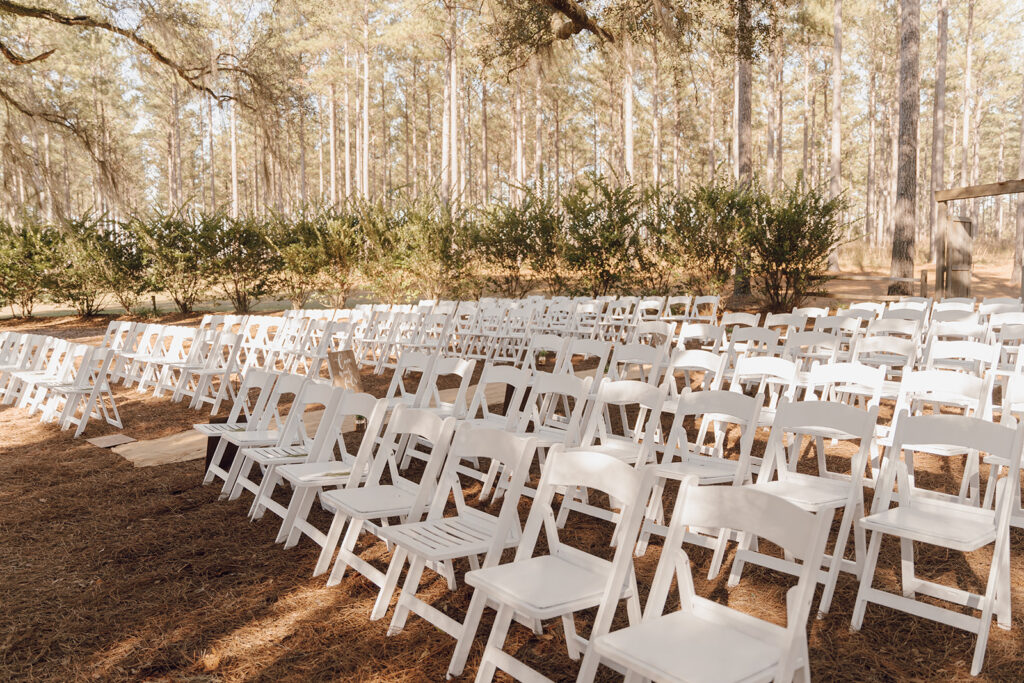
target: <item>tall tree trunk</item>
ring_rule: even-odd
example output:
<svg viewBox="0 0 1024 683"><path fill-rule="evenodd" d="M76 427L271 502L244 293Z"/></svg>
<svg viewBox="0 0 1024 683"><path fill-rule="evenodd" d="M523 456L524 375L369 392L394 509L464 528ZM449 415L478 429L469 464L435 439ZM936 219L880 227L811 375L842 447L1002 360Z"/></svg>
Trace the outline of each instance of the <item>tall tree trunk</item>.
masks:
<svg viewBox="0 0 1024 683"><path fill-rule="evenodd" d="M737 170L739 183L746 185L752 183L752 156L751 152L752 140L751 126L752 112L752 59L753 43L750 8L747 0L741 0L738 4L737 20L738 56L736 107ZM736 294L743 296L749 295L751 290L749 274L745 267L745 259L741 258L737 273L735 289Z"/></svg>
<svg viewBox="0 0 1024 683"><path fill-rule="evenodd" d="M452 54L450 42L446 50L446 64L442 95L441 163L440 192L442 201L445 205L449 204L452 198L452 187L451 160L452 156L450 151L451 141L451 126L450 119L452 110L451 105L451 100L454 96L451 86Z"/></svg>
<svg viewBox="0 0 1024 683"><path fill-rule="evenodd" d="M868 108L869 132L867 163L866 195L865 208L865 232L874 247L879 247L879 242L874 230L877 219L875 213L875 178L876 144L876 86L877 74L873 71L873 64L869 82L869 104Z"/></svg>
<svg viewBox="0 0 1024 683"><path fill-rule="evenodd" d="M914 248L916 213L917 154L916 149L920 104L919 39L920 6L918 0L901 0L899 87L899 158L897 186L896 219L893 238L891 272L891 277L910 278L914 276ZM889 295L907 295L911 293L910 283L899 282L889 285Z"/></svg>
<svg viewBox="0 0 1024 683"><path fill-rule="evenodd" d="M348 55L348 48L346 42L344 59L343 61L346 67L345 76L345 81L343 97L344 111L344 173L345 195L346 201L351 200L352 194L353 166L352 154L353 150L352 143L351 117L350 108L351 103L350 96L349 78L347 69L349 60Z"/></svg>
<svg viewBox="0 0 1024 683"><path fill-rule="evenodd" d="M556 198L560 198L561 190L561 126L559 106L559 102L556 96L554 103L553 111L554 121L554 149L555 163L554 172L555 194Z"/></svg>
<svg viewBox="0 0 1024 683"><path fill-rule="evenodd" d="M206 97L207 103L208 143L209 165L210 203L212 212L217 212L216 185L216 161L214 141L213 108L213 97Z"/></svg>
<svg viewBox="0 0 1024 683"><path fill-rule="evenodd" d="M1005 129L1001 129L1000 134L997 161L997 180L1001 181L1005 180L1004 154L1005 140ZM994 198L995 203L996 221L996 235L997 239L1001 239L1003 234L1004 222L1004 213L1003 211L1004 203L1002 195Z"/></svg>
<svg viewBox="0 0 1024 683"><path fill-rule="evenodd" d="M413 107L410 101L411 87L407 84L404 90L403 105L403 125L404 129L403 138L404 151L403 154L404 176L404 183L407 193L411 188L411 147L410 132L411 126L410 117L412 113Z"/></svg>
<svg viewBox="0 0 1024 683"><path fill-rule="evenodd" d="M634 69L632 40L627 36L623 38L624 57L625 61L622 93L623 101L623 133L625 182L632 182L634 177L634 144L633 99Z"/></svg>
<svg viewBox="0 0 1024 683"><path fill-rule="evenodd" d="M945 105L949 15L947 0L940 0L937 21L937 47L932 136L931 176L933 192L942 190L944 185L945 161ZM929 260L934 260L940 231L938 224L938 207L933 195L928 197L929 215Z"/></svg>
<svg viewBox="0 0 1024 683"><path fill-rule="evenodd" d="M300 175L299 182L301 209L306 210L307 198L306 171L307 171L306 156L305 129L305 112L304 108L300 106L299 114L298 131L300 155Z"/></svg>
<svg viewBox="0 0 1024 683"><path fill-rule="evenodd" d="M324 168L324 140L323 105L322 96L316 95L317 111L317 140L318 162L318 194L317 199L318 203L322 204L324 196L325 183Z"/></svg>
<svg viewBox="0 0 1024 683"><path fill-rule="evenodd" d="M842 88L842 0L834 0L833 7L833 31L834 35L832 57L832 101L831 124L830 172L830 195L834 197L838 196L842 189L841 184Z"/></svg>
<svg viewBox="0 0 1024 683"><path fill-rule="evenodd" d="M803 124L802 159L802 175L801 182L805 190L809 186L810 162L810 145L813 138L811 121L812 111L810 78L811 49L809 40L805 35L803 67L803 103L802 112Z"/></svg>
<svg viewBox="0 0 1024 683"><path fill-rule="evenodd" d="M708 137L708 153L709 171L708 180L713 181L717 175L716 146L716 140L717 136L716 127L717 121L716 110L716 90L713 85L710 89L709 116Z"/></svg>
<svg viewBox="0 0 1024 683"><path fill-rule="evenodd" d="M483 189L483 204L488 204L490 200L490 177L488 139L487 93L487 83L482 81L481 86L481 154Z"/></svg>
<svg viewBox="0 0 1024 683"><path fill-rule="evenodd" d="M654 34L652 41L653 79L652 86L652 178L655 188L660 188L661 182L661 162L662 156L661 151L660 100L660 64L658 46L658 35Z"/></svg>
<svg viewBox="0 0 1024 683"><path fill-rule="evenodd" d="M370 197L369 177L370 147L369 116L369 7L368 0L364 0L363 45L363 58L362 69L363 73L362 118L362 153L361 180L362 194L365 199Z"/></svg>
<svg viewBox="0 0 1024 683"><path fill-rule="evenodd" d="M229 104L230 108L230 142L232 203L231 214L233 218L237 218L239 214L237 142L236 104L236 100L233 98Z"/></svg>
<svg viewBox="0 0 1024 683"><path fill-rule="evenodd" d="M338 188L337 177L338 165L336 157L336 131L337 127L336 116L336 97L335 86L333 82L329 86L329 114L328 119L329 133L328 137L330 170L329 177L329 198L331 207L336 207L338 202ZM346 153L345 157L346 173L346 196L348 192L348 123L347 119L348 97L348 90L346 86L345 96L346 120L345 132L346 136Z"/></svg>
<svg viewBox="0 0 1024 683"><path fill-rule="evenodd" d="M679 92L680 88L678 76L678 67L674 67L672 77L673 136L672 145L672 169L673 177L672 182L674 191L679 191L681 186L680 167L680 137L681 115L679 97Z"/></svg>
<svg viewBox="0 0 1024 683"><path fill-rule="evenodd" d="M776 38L776 51L777 59L775 93L775 152L776 156L775 165L775 186L776 190L783 183L785 178L783 165L784 155L783 137L784 127L784 99L785 77L785 46L781 30Z"/></svg>
<svg viewBox="0 0 1024 683"><path fill-rule="evenodd" d="M459 90L457 47L457 17L456 6L453 1L450 5L449 36L451 68L449 74L449 90L450 94L449 101L450 110L449 119L449 124L451 128L449 144L450 162L450 184L452 196L457 203L460 199L459 194L461 181L459 153Z"/></svg>
<svg viewBox="0 0 1024 683"><path fill-rule="evenodd" d="M542 73L540 60L538 56L535 60L535 86L534 90L535 100L534 141L534 190L538 195L542 192L543 178L543 138Z"/></svg>
<svg viewBox="0 0 1024 683"><path fill-rule="evenodd" d="M963 92L964 96L962 117L960 185L965 186L970 185L969 172L970 129L973 87L972 82L973 76L972 72L973 52L973 32L975 0L968 0L968 18L966 38L966 60Z"/></svg>
<svg viewBox="0 0 1024 683"><path fill-rule="evenodd" d="M1024 258L1024 194L1018 194L1017 199L1015 224L1014 257L1011 279L1014 284L1021 284L1022 258ZM1024 178L1024 96L1021 98L1021 120L1019 144L1018 170L1017 172L1018 178Z"/></svg>
<svg viewBox="0 0 1024 683"><path fill-rule="evenodd" d="M414 58L413 62L412 81L411 88L412 104L410 110L411 122L410 120L412 140L411 142L412 152L412 194L415 199L419 194L419 176L418 135L418 129L416 117L417 105L417 96L416 86L419 79L418 73L419 69L418 59Z"/></svg>

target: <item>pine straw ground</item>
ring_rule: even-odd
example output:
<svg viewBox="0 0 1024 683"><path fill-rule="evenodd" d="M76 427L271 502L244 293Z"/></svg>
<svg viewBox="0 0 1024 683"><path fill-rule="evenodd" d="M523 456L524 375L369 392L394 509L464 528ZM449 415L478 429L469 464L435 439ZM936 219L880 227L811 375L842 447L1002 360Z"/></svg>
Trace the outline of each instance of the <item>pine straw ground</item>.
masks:
<svg viewBox="0 0 1024 683"><path fill-rule="evenodd" d="M123 459L4 406L0 418L0 680L150 680L157 681L315 680L443 681L454 642L415 615L401 634L386 638L387 622L367 620L377 590L361 576L349 573L340 586L329 589L310 575L319 548L307 540L288 552L273 544L278 526L272 514L253 524L245 519L249 500L217 501L218 486L202 487L202 461L136 469ZM848 628L857 585L852 577L842 575L830 616L810 623L812 669L815 680L967 679L974 639L967 634L877 606L869 607L863 631L852 634ZM690 552L699 593L775 620L781 619L790 578L748 565L739 588L726 588L729 560L717 580L703 580L711 554L697 548ZM1024 675L1024 603L1024 534L1013 532L1014 629L993 628L982 680L1020 680ZM184 430L204 417L177 404L120 390L117 397L128 435L151 438ZM505 648L557 680L574 679L577 665L566 657L559 624L551 623L541 639L515 626ZM919 546L918 558L922 572L978 591L986 577L987 553L964 555ZM428 572L420 595L453 615L464 614L471 593L464 586L451 595L442 580ZM605 525L575 514L563 536L582 548L608 542ZM898 545L887 540L876 585L892 590L898 586ZM102 331L95 323L54 324L49 332L89 339ZM656 542L637 563L642 593L646 593L660 550ZM473 676L493 614L487 612L464 678ZM361 545L364 557L387 560L383 543ZM934 476L951 482L955 474L935 462ZM379 394L386 385L374 377L367 388ZM578 617L580 631L586 633L592 614ZM90 437L112 430L90 425ZM604 680L616 678L602 669Z"/></svg>

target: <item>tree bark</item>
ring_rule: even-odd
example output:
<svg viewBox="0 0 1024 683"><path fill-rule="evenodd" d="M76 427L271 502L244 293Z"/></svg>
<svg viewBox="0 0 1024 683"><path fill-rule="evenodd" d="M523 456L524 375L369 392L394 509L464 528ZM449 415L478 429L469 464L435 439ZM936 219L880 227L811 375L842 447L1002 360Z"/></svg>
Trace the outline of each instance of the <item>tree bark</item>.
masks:
<svg viewBox="0 0 1024 683"><path fill-rule="evenodd" d="M803 67L803 134L802 157L802 185L806 190L809 186L810 162L810 146L812 138L811 125L810 65L811 59L810 40L805 36Z"/></svg>
<svg viewBox="0 0 1024 683"><path fill-rule="evenodd" d="M337 127L336 116L336 97L335 86L332 82L329 86L329 114L328 119L329 133L328 137L330 170L329 177L329 199L331 207L336 207L338 202L338 188L337 177L338 165L336 157L336 131ZM347 118L348 100L348 90L346 86L345 95L346 117L345 136L346 153L345 157L346 175L346 197L348 194L348 168L349 164L348 155L348 122Z"/></svg>
<svg viewBox="0 0 1024 683"><path fill-rule="evenodd" d="M966 38L966 61L963 93L964 97L962 117L960 185L965 186L970 184L968 166L968 161L970 145L970 126L973 88L972 81L972 71L973 51L972 47L975 0L968 0L968 18Z"/></svg>
<svg viewBox="0 0 1024 683"><path fill-rule="evenodd" d="M229 103L230 111L230 138L231 172L232 202L231 214L233 218L237 218L239 214L238 178L237 155L237 135L236 112L236 104L234 99Z"/></svg>
<svg viewBox="0 0 1024 683"><path fill-rule="evenodd" d="M625 63L622 94L623 100L623 127L624 161L625 179L627 183L633 181L634 173L633 89L634 79L633 50L631 39L627 36L623 41Z"/></svg>
<svg viewBox="0 0 1024 683"><path fill-rule="evenodd" d="M833 31L834 35L832 57L832 101L831 124L830 169L830 196L837 197L841 192L841 180L842 92L842 0L834 0L833 7Z"/></svg>
<svg viewBox="0 0 1024 683"><path fill-rule="evenodd" d="M482 171L483 193L483 204L488 204L490 200L490 180L488 136L487 95L487 83L482 81L481 84L481 157Z"/></svg>
<svg viewBox="0 0 1024 683"><path fill-rule="evenodd" d="M931 174L932 190L937 191L943 189L945 168L945 105L949 15L947 0L940 0L937 21L937 47L932 136ZM928 198L929 214L929 260L934 259L938 243L940 231L938 224L938 207L933 195Z"/></svg>
<svg viewBox="0 0 1024 683"><path fill-rule="evenodd" d="M876 150L876 86L877 76L872 67L869 83L869 104L868 108L869 132L867 163L866 195L865 206L865 234L875 247L879 246L878 237L875 233L875 226L877 219L875 212L875 172Z"/></svg>
<svg viewBox="0 0 1024 683"><path fill-rule="evenodd" d="M913 252L914 248L916 213L917 154L916 149L919 115L920 78L919 69L919 35L920 9L919 0L901 0L899 87L899 161L897 183L896 212L892 250L891 277L912 278L914 274ZM911 284L902 282L889 285L889 295L907 295L911 293Z"/></svg>
<svg viewBox="0 0 1024 683"><path fill-rule="evenodd" d="M370 152L369 103L369 7L368 0L364 0L363 21L363 58L362 67L363 75L362 116L362 152L361 181L362 195L364 199L370 196L369 176Z"/></svg>
<svg viewBox="0 0 1024 683"><path fill-rule="evenodd" d="M658 35L656 33L652 40L653 81L652 86L652 178L655 188L660 188L661 182L661 161L662 157L661 142L660 109L660 65L658 45Z"/></svg>
<svg viewBox="0 0 1024 683"><path fill-rule="evenodd" d="M1024 257L1024 194L1018 194L1017 199L1015 228L1014 253L1013 269L1011 279L1015 284L1020 284L1021 280L1022 264ZM1024 97L1022 97L1021 112L1020 140L1019 145L1018 178L1024 178Z"/></svg>
<svg viewBox="0 0 1024 683"><path fill-rule="evenodd" d="M752 65L751 60L753 47L750 8L747 0L742 0L738 4L737 20L738 58L736 104L736 148L738 181L745 186L752 182L751 135L752 103ZM744 259L741 258L736 277L735 293L740 296L749 295L751 290L749 274L744 265Z"/></svg>
<svg viewBox="0 0 1024 683"><path fill-rule="evenodd" d="M543 191L543 113L542 90L542 70L539 56L535 60L535 93L534 146L534 190L538 195Z"/></svg>

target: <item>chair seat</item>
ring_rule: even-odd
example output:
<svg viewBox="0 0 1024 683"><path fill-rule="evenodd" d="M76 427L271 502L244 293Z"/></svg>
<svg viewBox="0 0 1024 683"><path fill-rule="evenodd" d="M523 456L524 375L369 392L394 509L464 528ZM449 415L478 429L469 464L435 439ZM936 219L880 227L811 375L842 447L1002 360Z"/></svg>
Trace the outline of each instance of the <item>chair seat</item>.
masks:
<svg viewBox="0 0 1024 683"><path fill-rule="evenodd" d="M294 487L342 486L347 482L347 478L351 473L351 464L339 461L328 461L330 462L296 463L283 465L276 471Z"/></svg>
<svg viewBox="0 0 1024 683"><path fill-rule="evenodd" d="M245 431L246 427L246 423L201 423L193 425L193 429L207 436L218 436L229 433L236 433Z"/></svg>
<svg viewBox="0 0 1024 683"><path fill-rule="evenodd" d="M280 435L277 430L256 430L252 431L245 431L226 433L222 435L225 440L232 444L242 447L251 447L270 446L276 444Z"/></svg>
<svg viewBox="0 0 1024 683"><path fill-rule="evenodd" d="M635 443L618 440L609 440L598 445L592 446L587 446L588 450L608 454L630 464L634 464L638 459L641 450L641 446Z"/></svg>
<svg viewBox="0 0 1024 683"><path fill-rule="evenodd" d="M309 448L303 445L298 446L276 447L266 447L246 448L241 451L241 455L250 459L256 464L265 465L293 462L299 458L306 458L309 454Z"/></svg>
<svg viewBox="0 0 1024 683"><path fill-rule="evenodd" d="M966 505L952 502L915 500L908 506L901 506L866 516L860 522L865 529L961 551L972 551L991 543L995 538L995 519L993 510L973 508Z"/></svg>
<svg viewBox="0 0 1024 683"><path fill-rule="evenodd" d="M399 516L408 514L415 500L415 493L392 485L381 485L347 489L341 489L324 492L320 495L324 503L350 516L362 519L376 519L386 517Z"/></svg>
<svg viewBox="0 0 1024 683"><path fill-rule="evenodd" d="M844 507L850 492L851 482L789 472L784 480L778 480L756 485L757 490L763 491L784 499L804 509L813 512Z"/></svg>
<svg viewBox="0 0 1024 683"><path fill-rule="evenodd" d="M763 637L753 633L751 628L740 628L728 622L730 616L700 604L705 601L698 599L695 611L675 612L601 636L594 642L597 652L648 678L658 681L683 681L695 683L723 683L729 681L768 680L784 653L774 642L770 630L766 629Z"/></svg>
<svg viewBox="0 0 1024 683"><path fill-rule="evenodd" d="M675 476L698 476L700 485L724 483L731 483L734 479L739 466L738 461L715 457L706 457L702 456L688 458L680 462L674 462L658 466L658 472Z"/></svg>
<svg viewBox="0 0 1024 683"><path fill-rule="evenodd" d="M380 530L378 536L430 561L440 561L487 553L492 543L498 519L480 512L479 514L462 514L452 517L385 527ZM514 545L518 540L510 533L505 543L506 547Z"/></svg>
<svg viewBox="0 0 1024 683"><path fill-rule="evenodd" d="M473 571L466 574L466 583L506 604L513 606L517 612L532 618L547 619L596 606L601 602L604 586L612 569L611 563L594 557L581 558L579 563L558 556L544 555L526 560Z"/></svg>

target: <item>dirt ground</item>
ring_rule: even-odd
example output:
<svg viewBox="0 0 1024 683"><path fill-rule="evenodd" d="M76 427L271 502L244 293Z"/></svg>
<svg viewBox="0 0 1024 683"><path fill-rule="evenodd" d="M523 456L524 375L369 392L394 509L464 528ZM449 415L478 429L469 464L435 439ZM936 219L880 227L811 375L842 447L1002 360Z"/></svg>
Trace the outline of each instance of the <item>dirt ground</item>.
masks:
<svg viewBox="0 0 1024 683"><path fill-rule="evenodd" d="M202 460L135 470L127 461L5 406L0 414L0 680L263 681L291 680L442 681L455 642L415 615L398 636L386 637L389 617L373 623L367 619L377 590L369 581L352 572L334 589L310 575L319 549L307 539L287 552L272 543L279 527L273 514L253 524L245 518L250 499L217 501L218 486L202 487ZM810 622L810 650L814 680L968 679L974 639L966 633L876 606L869 606L863 631L851 634L849 624L857 586L851 575L840 577L831 614ZM741 585L731 590L726 585L732 550L718 579L705 581L710 552L690 550L698 593L775 620L781 619L790 578L748 565ZM1013 630L992 629L982 680L1007 681L1024 678L1024 534L1013 532ZM207 417L170 401L119 390L117 396L127 435L149 439L181 431ZM514 626L505 649L556 680L573 680L578 666L565 655L560 624L551 622L540 639ZM981 590L989 564L986 551L964 555L922 546L918 548L919 573L970 589ZM420 595L452 615L464 615L472 591L464 586L449 594L444 581L428 571ZM574 514L565 534L577 546L602 548L608 541L606 524ZM47 320L49 332L81 339L98 338L106 321ZM899 545L887 540L875 586L898 590ZM636 564L644 598L661 548L655 543ZM473 677L493 614L487 611L464 678ZM962 462L928 463L934 478L951 482ZM388 553L383 543L362 543L362 556L386 563ZM366 389L382 395L388 379L367 377ZM587 633L592 613L577 618L580 633ZM89 437L113 430L93 422ZM328 519L321 512L312 520L325 529ZM834 455L841 460L850 453L839 448ZM600 679L617 680L606 668Z"/></svg>

